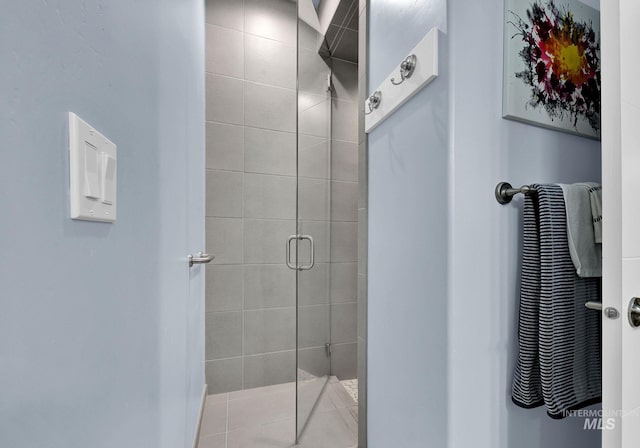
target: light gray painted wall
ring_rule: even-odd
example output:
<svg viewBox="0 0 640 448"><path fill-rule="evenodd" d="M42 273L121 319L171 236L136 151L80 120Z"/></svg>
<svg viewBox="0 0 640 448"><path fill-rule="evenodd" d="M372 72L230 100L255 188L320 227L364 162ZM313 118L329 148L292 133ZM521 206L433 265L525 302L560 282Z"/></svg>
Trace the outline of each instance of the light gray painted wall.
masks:
<svg viewBox="0 0 640 448"><path fill-rule="evenodd" d="M510 402L511 377L516 348L518 263L521 243L521 198L508 206L498 206L492 194L497 181L506 180L516 184L536 182L569 182L600 179L600 143L501 119L503 1L482 2L442 1L393 2L370 0L370 86L378 85L432 26L448 27L450 50L441 52L441 64L449 69L369 136L369 213L368 442L372 448L394 445L448 447L599 447L599 433L582 431L583 421L553 421L541 410L522 410Z"/></svg>
<svg viewBox="0 0 640 448"><path fill-rule="evenodd" d="M447 323L448 203L443 196L448 185L449 147L447 63L443 63L442 75L369 135L369 237L368 270L368 390L367 394L368 420L368 446L372 448L395 446L417 447L421 446L444 447L446 443L447 413ZM417 43L432 26L446 23L446 4L445 0L392 2L381 0L370 0L369 5L369 86L377 86Z"/></svg>
<svg viewBox="0 0 640 448"><path fill-rule="evenodd" d="M502 34L503 2L499 0L473 3L452 0L450 4L449 29L452 45L451 68L453 88L452 176L449 199L452 205L449 336L450 340L450 447L476 446L486 448L579 448L600 446L600 434L596 431L583 431L584 420L555 421L547 417L543 408L527 410L516 407L509 398L517 346L517 309L521 232L522 198L506 206L499 206L492 195L495 184L504 180L516 185L538 182L600 181L600 142L501 119L502 77ZM481 46L468 45L480 33L484 38ZM468 310L473 309L473 320L468 318Z"/></svg>
<svg viewBox="0 0 640 448"><path fill-rule="evenodd" d="M204 14L200 1L147 0L119 2L69 0L64 2L5 2L0 20L0 57L4 67L0 74L1 194L2 206L0 260L0 446L68 448L103 447L175 447L192 445L198 407L190 393L193 388L203 391L202 344L192 350L201 353L195 369L185 354L187 314L201 323L190 329L203 338L202 316L193 316L185 297L188 274L186 264L187 246L187 154L203 156ZM69 218L68 111L73 111L95 126L118 145L118 222L112 225L73 221ZM198 244L205 244L202 232Z"/></svg>

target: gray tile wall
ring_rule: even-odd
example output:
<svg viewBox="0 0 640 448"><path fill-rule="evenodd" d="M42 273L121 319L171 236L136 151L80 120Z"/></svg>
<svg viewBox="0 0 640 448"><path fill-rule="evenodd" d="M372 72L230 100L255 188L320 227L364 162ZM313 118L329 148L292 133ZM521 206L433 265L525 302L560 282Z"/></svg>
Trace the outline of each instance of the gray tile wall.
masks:
<svg viewBox="0 0 640 448"><path fill-rule="evenodd" d="M368 50L367 46L368 32L367 0L359 0L358 79L358 128L359 132L358 145L358 253L357 318L357 352L358 398L359 431L358 440L358 448L366 448L367 444L367 299L367 289L368 205L368 148L367 137L364 131L364 102L368 95Z"/></svg>
<svg viewBox="0 0 640 448"><path fill-rule="evenodd" d="M206 309L206 375L211 394L295 381L296 273L285 266L284 247L287 236L296 233L296 212L301 216L301 232L313 235L316 242L316 267L299 276L300 367L316 375L329 373L329 359L325 356L324 343L333 339L332 373L343 379L357 376L359 292L357 231L359 226L358 147L358 65L332 59L334 91L332 100L326 92L326 79L330 69L317 53L317 42L310 31L301 28L298 133L299 211L296 207L296 3L285 0L207 0L206 50L207 152L207 249L217 257L207 268ZM301 259L307 259L308 253L301 249ZM268 14L271 26L264 26Z"/></svg>
<svg viewBox="0 0 640 448"><path fill-rule="evenodd" d="M206 0L207 195L207 249L217 257L207 268L206 303L206 373L209 393L213 394L286 382L295 381L296 308L295 273L285 266L284 247L287 236L296 233L296 7L294 2L279 0ZM263 19L268 16L271 25L266 26Z"/></svg>
<svg viewBox="0 0 640 448"><path fill-rule="evenodd" d="M332 344L331 373L342 380L357 378L357 283L358 242L357 238L358 222L358 125L357 105L358 95L358 64L332 57L331 62L332 69L333 95L332 107L330 187L331 191L330 202L331 225L330 230L330 288L331 310L331 340Z"/></svg>

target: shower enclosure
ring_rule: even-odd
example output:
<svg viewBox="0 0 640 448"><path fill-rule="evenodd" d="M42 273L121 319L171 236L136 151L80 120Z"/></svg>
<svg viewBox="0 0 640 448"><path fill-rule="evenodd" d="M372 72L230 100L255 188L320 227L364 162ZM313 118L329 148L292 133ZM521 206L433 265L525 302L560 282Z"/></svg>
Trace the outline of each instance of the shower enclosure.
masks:
<svg viewBox="0 0 640 448"><path fill-rule="evenodd" d="M331 372L331 315L330 296L331 274L331 103L331 70L324 58L318 52L322 42L317 16L310 0L301 0L298 4L297 87L297 231L296 243L298 264L296 274L297 331L296 406L297 421L296 433L299 438Z"/></svg>
<svg viewBox="0 0 640 448"><path fill-rule="evenodd" d="M357 63L332 57L332 43L341 42L347 27L322 26L313 0L207 0L207 250L217 257L207 269L207 381L211 395L285 384L286 394L295 389L295 402L291 402L296 438L303 433L322 393L333 377L344 380L356 378L357 354L357 139ZM341 1L349 7L334 12L345 21L357 20L357 1Z"/></svg>

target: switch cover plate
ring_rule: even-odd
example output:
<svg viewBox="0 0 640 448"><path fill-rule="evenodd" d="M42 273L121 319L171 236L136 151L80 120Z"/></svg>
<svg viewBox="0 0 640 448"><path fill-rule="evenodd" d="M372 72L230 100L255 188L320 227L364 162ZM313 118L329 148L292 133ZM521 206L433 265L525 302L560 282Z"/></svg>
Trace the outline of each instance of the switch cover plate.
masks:
<svg viewBox="0 0 640 448"><path fill-rule="evenodd" d="M69 125L70 177L71 219L106 222L115 222L116 214L117 146L93 127L74 114L69 112Z"/></svg>

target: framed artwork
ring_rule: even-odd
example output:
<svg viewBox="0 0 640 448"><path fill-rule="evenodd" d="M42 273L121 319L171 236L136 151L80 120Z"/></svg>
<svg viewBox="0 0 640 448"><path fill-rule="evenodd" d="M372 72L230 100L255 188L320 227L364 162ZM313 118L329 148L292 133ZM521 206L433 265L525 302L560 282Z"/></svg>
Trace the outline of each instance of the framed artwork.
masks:
<svg viewBox="0 0 640 448"><path fill-rule="evenodd" d="M576 0L505 0L504 72L503 91L503 117L600 140L601 130L601 81L600 44L600 16L598 11Z"/></svg>

